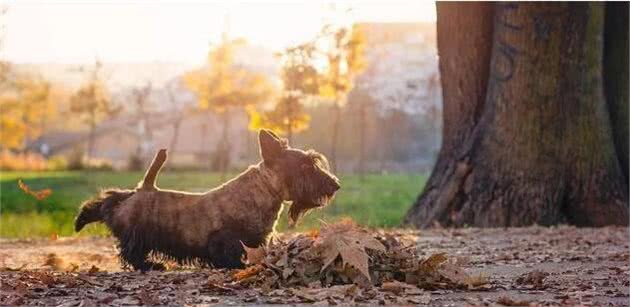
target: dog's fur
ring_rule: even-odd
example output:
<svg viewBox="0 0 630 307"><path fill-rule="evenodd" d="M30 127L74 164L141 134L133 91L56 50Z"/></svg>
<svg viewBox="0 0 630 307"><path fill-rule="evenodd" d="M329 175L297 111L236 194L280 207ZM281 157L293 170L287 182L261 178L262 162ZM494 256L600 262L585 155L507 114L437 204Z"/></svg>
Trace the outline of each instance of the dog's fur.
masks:
<svg viewBox="0 0 630 307"><path fill-rule="evenodd" d="M324 156L312 150L304 151L289 147L286 140L280 139L269 130L260 130L259 137L262 161L256 165L252 166L235 178L220 186L205 193L192 193L158 189L153 182L166 158L166 150L158 152L144 179L135 190L108 189L96 198L86 201L81 207L75 222L75 230L80 231L86 224L99 221L105 223L119 242L120 256L124 264L130 264L135 270L163 269L163 265L149 261L150 257L175 260L181 263L204 263L216 267L236 268L242 266L243 244L252 247L264 244L275 225L284 201L292 201L289 211L289 224L295 224L308 210L327 205L340 187L338 179L328 171L328 162Z"/></svg>

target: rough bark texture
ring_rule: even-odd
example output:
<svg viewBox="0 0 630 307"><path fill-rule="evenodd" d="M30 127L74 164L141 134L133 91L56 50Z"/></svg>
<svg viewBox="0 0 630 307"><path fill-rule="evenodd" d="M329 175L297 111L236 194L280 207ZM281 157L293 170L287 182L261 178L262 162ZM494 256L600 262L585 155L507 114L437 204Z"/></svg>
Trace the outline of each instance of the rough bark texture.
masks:
<svg viewBox="0 0 630 307"><path fill-rule="evenodd" d="M446 2L437 2L437 39L439 58L439 65L443 96L443 128L442 146L432 174L420 197L407 215L406 223L429 226L433 221L423 222L427 215L428 206L420 204L432 204L436 207L442 207L446 205L462 179L467 170L458 167L457 158L465 148L464 144L477 124L484 106L491 54L494 7L491 3L474 2L468 3Z"/></svg>
<svg viewBox="0 0 630 307"><path fill-rule="evenodd" d="M606 5L606 11L604 37L604 70L605 90L613 131L613 135L617 152L625 177L628 184L628 162L629 154L628 147L629 135L628 131L629 127L629 97L628 93L629 75L629 23L628 19L629 11L628 2L608 2Z"/></svg>
<svg viewBox="0 0 630 307"><path fill-rule="evenodd" d="M437 223L447 226L521 226L535 224L549 225L564 222L585 226L628 223L628 192L615 151L608 112L603 94L602 68L604 12L604 4L530 3L502 3L495 5L491 60L485 100L480 113L476 108L472 129L463 114L454 116L446 110L447 104L452 103L452 87L448 87L449 73L442 68L447 63L440 63L442 74L445 107L445 140L440 157L448 167L438 164L425 190L406 217L408 223L424 227ZM452 30L444 32L443 23L462 23L462 18L438 22L438 48L444 48L439 39L457 40ZM447 134L448 126L459 127L469 134ZM444 17L438 5L438 20ZM457 140L457 146L449 145L453 138ZM445 60L441 49L440 62ZM470 91L468 97L475 97Z"/></svg>

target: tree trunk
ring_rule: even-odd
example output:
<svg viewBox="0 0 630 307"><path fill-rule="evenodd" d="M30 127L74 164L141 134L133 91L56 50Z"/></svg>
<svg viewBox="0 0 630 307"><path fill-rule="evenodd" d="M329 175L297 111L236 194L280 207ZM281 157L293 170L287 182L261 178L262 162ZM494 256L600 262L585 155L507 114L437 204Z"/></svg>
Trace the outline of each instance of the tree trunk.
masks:
<svg viewBox="0 0 630 307"><path fill-rule="evenodd" d="M209 158L207 159L202 158L211 151L208 147L208 127L211 120L211 112L206 110L206 114L208 117L208 121L204 123L202 123L201 132L201 137L199 158L204 160L206 161L205 166L207 169L211 169L212 165L212 159Z"/></svg>
<svg viewBox="0 0 630 307"><path fill-rule="evenodd" d="M485 50L486 39L459 41L456 36L486 37L468 32L490 33L476 22L488 27L482 17L470 24L470 16L477 16L469 6L483 7L491 4L438 4L438 44L444 96L444 143L434 172L426 188L406 217L406 222L423 227L438 223L447 226L522 226L534 224L549 225L566 222L581 226L600 226L608 224L628 224L628 193L615 151L609 118L603 93L602 69L604 10L603 4L585 3L503 3L495 5L490 68L487 74L471 73L470 67L457 68L448 52L455 52L452 47L461 44L458 52L476 50L474 43L480 43L479 50ZM476 91L479 87L454 86L451 81L461 75L469 82L488 75L485 93ZM463 97L473 97L456 115L450 107L457 105ZM445 31L455 23L461 31ZM457 17L453 10L464 16L448 20L443 17ZM460 71L458 75L445 67Z"/></svg>
<svg viewBox="0 0 630 307"><path fill-rule="evenodd" d="M358 164L360 181L365 181L365 172L366 174L365 165L365 153L367 128L366 121L366 105L367 101L365 99L359 102L359 126L358 130L359 134L359 162Z"/></svg>
<svg viewBox="0 0 630 307"><path fill-rule="evenodd" d="M341 114L341 108L338 101L335 101L333 107L334 117L333 122L331 139L330 158L330 165L333 173L337 173L337 151L339 132L340 128Z"/></svg>
<svg viewBox="0 0 630 307"><path fill-rule="evenodd" d="M286 130L287 134L287 138L290 145L293 145L293 133L292 129L293 123L293 114L292 105L294 101L292 99L294 98L290 97L292 98L287 98L289 99L287 105L287 125Z"/></svg>
<svg viewBox="0 0 630 307"><path fill-rule="evenodd" d="M220 171L221 177L221 181L225 181L230 161L230 142L229 138L230 116L229 109L226 109L223 113L223 125L222 136L218 147L216 153L217 165Z"/></svg>
<svg viewBox="0 0 630 307"><path fill-rule="evenodd" d="M88 159L92 157L95 138L96 128L96 117L95 110L92 110L90 115L89 130L88 135L87 154L86 154Z"/></svg>
<svg viewBox="0 0 630 307"><path fill-rule="evenodd" d="M429 214L429 209L446 206L462 182L464 169L458 170L458 158L465 150L465 141L469 138L480 117L484 104L490 64L492 40L494 8L492 3L482 2L458 3L454 2L437 2L437 37L440 77L442 85L443 103L442 146L432 173L421 195L407 214L405 222L419 226L429 226L445 217L434 217L435 213ZM440 196L445 193L452 195ZM429 215L433 216L430 220Z"/></svg>
<svg viewBox="0 0 630 307"><path fill-rule="evenodd" d="M171 156L175 153L178 137L179 139L179 132L181 124L181 122L183 118L184 117L180 116L175 121L173 125L173 134L171 138L169 148Z"/></svg>
<svg viewBox="0 0 630 307"><path fill-rule="evenodd" d="M608 2L606 5L606 13L604 32L604 74L605 90L611 122L614 140L617 153L625 178L627 184L628 182L628 162L629 154L628 147L629 135L628 131L630 122L628 121L629 111L629 97L628 93L629 75L629 50L628 29L629 25L628 18L629 11L628 2Z"/></svg>

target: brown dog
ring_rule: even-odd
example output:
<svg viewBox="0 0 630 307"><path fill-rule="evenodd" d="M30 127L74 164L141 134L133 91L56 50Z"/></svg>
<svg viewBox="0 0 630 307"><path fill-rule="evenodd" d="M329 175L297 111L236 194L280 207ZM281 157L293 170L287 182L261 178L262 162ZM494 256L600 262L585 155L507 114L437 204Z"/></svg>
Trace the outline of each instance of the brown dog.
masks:
<svg viewBox="0 0 630 307"><path fill-rule="evenodd" d="M159 189L154 184L156 177L166 158L166 150L161 150L156 156L143 181L135 190L105 190L97 197L82 204L75 222L75 230L80 231L86 224L99 221L104 222L119 242L120 256L124 264L129 264L137 270L161 269L162 265L148 260L149 256L175 260L181 263L206 263L215 267L241 268L242 244L252 247L266 243L269 234L273 231L284 201L292 201L289 211L290 224L295 224L300 217L313 208L326 206L340 187L338 179L329 172L328 162L323 155L312 150L304 151L289 147L286 141L267 130L260 130L259 139L262 161L250 167L235 178L220 186L205 193L191 193Z"/></svg>

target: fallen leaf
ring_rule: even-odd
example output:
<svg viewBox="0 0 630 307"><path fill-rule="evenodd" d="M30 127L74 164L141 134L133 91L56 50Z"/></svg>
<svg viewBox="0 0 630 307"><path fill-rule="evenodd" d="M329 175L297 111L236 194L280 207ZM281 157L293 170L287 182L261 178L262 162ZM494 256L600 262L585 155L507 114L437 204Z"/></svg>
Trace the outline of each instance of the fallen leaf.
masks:
<svg viewBox="0 0 630 307"><path fill-rule="evenodd" d="M549 274L549 273L538 270L537 270L523 274L516 279L516 284L532 285L534 289L545 289L544 280Z"/></svg>
<svg viewBox="0 0 630 307"><path fill-rule="evenodd" d="M25 193L31 195L37 199L38 200L43 200L50 196L52 194L52 190L47 188L42 190L36 191L31 190L29 186L27 186L20 178L18 181L18 185L21 190Z"/></svg>
<svg viewBox="0 0 630 307"><path fill-rule="evenodd" d="M358 228L352 223L348 222L330 225L324 225L316 242L321 248L321 257L323 264L321 271L323 271L340 255L343 266L349 265L355 268L365 277L370 281L371 280L368 268L368 261L369 257L365 249L370 249L385 252L385 246L370 234Z"/></svg>
<svg viewBox="0 0 630 307"><path fill-rule="evenodd" d="M510 298L505 296L501 297L497 300L497 303L506 306L529 306L530 304L530 302L525 300L521 300L521 301Z"/></svg>
<svg viewBox="0 0 630 307"><path fill-rule="evenodd" d="M399 294L404 292L408 289L411 289L416 288L408 284L397 281L392 281L390 282L384 282L381 286L381 290L387 292L391 292L395 294Z"/></svg>
<svg viewBox="0 0 630 307"><path fill-rule="evenodd" d="M243 261L247 264L260 264L264 261L266 254L265 247L251 248L247 246L241 241L241 245L243 246L245 253L245 261Z"/></svg>
<svg viewBox="0 0 630 307"><path fill-rule="evenodd" d="M93 265L92 265L90 269L88 270L88 274L93 274L99 272L100 270L99 268Z"/></svg>
<svg viewBox="0 0 630 307"><path fill-rule="evenodd" d="M233 275L233 278L237 281L241 281L247 278L255 275L264 269L263 268L263 267L259 265L254 265L241 270L236 271Z"/></svg>
<svg viewBox="0 0 630 307"><path fill-rule="evenodd" d="M65 266L65 262L59 257L54 253L49 253L46 257L46 259L44 263L45 266L49 266L54 270L61 271L63 270Z"/></svg>

